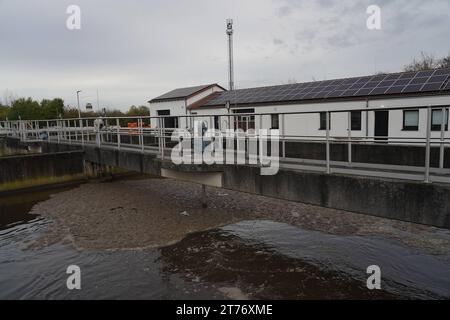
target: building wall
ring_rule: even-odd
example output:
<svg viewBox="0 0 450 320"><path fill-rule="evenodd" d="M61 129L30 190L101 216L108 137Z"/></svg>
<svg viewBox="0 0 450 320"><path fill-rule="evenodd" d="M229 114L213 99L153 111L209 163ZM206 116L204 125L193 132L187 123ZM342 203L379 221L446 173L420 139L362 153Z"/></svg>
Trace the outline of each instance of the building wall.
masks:
<svg viewBox="0 0 450 320"><path fill-rule="evenodd" d="M158 111L165 110L170 110L170 116L179 116L186 115L186 102L183 98L183 100L177 100L160 102L150 103L150 117L158 117ZM155 128L159 126L157 119L151 118L151 127ZM185 124L186 119L179 119L179 123L181 126Z"/></svg>
<svg viewBox="0 0 450 320"><path fill-rule="evenodd" d="M267 113L269 114L255 117L255 128L270 128L271 124L270 114L275 113L300 112L306 112L313 111L318 113L304 114L286 114L284 117L284 130L282 116L280 116L280 132L286 135L305 136L315 136L322 137L326 134L325 130L319 130L320 124L320 117L319 112L324 111L355 109L366 109L367 103L364 99L359 101L333 102L302 104L276 105L235 107L231 106L231 111L241 108L254 108L256 113ZM444 96L415 97L396 99L373 100L368 102L368 108L397 107L408 107L433 106L437 107L450 106L450 95ZM403 110L393 110L389 111L389 137L426 137L426 130L427 110L422 108L419 112L419 131L403 131ZM348 137L348 113L331 113L331 127L330 134L335 137ZM356 131L352 130L352 137L356 137L374 136L374 111L370 112L362 112L361 118L361 130ZM202 115L221 114L228 115L226 108L200 108L192 111L200 116ZM436 138L440 137L440 132L434 130L431 136ZM227 117L223 116L220 121L227 127ZM210 128L211 124L210 117L203 117L202 120L207 121ZM450 137L450 133L447 130L446 137ZM367 118L368 126L366 126L366 116Z"/></svg>

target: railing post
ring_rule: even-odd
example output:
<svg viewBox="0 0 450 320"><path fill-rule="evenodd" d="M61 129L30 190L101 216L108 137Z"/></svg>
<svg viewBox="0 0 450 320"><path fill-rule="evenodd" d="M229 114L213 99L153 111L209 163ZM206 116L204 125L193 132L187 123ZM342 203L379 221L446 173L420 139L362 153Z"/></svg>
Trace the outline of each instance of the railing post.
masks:
<svg viewBox="0 0 450 320"><path fill-rule="evenodd" d="M69 139L69 143L72 144L72 136L71 123L69 119L68 121L68 125Z"/></svg>
<svg viewBox="0 0 450 320"><path fill-rule="evenodd" d="M56 132L57 140L58 144L60 141L60 120L56 120L55 126Z"/></svg>
<svg viewBox="0 0 450 320"><path fill-rule="evenodd" d="M432 107L428 106L427 111L427 122L426 141L426 145L425 166L425 177L424 182L429 184L430 180L430 153L431 127L431 108Z"/></svg>
<svg viewBox="0 0 450 320"><path fill-rule="evenodd" d="M161 137L162 139L161 144L162 142L161 156L162 160L164 160L165 144L165 118L166 117L162 118L162 126L161 133L162 131Z"/></svg>
<svg viewBox="0 0 450 320"><path fill-rule="evenodd" d="M445 139L445 128L448 117L445 106L444 108L443 106L441 113L441 126L440 145L440 151L439 168L442 169L444 168L444 161L445 143L444 145Z"/></svg>
<svg viewBox="0 0 450 320"><path fill-rule="evenodd" d="M81 134L82 145L84 146L84 137L83 122L81 118L80 118L79 122Z"/></svg>
<svg viewBox="0 0 450 320"><path fill-rule="evenodd" d="M351 118L351 112L348 112L348 162L351 167L352 164L352 135Z"/></svg>
<svg viewBox="0 0 450 320"><path fill-rule="evenodd" d="M121 142L120 127L120 122L118 118L116 119L117 135L117 147L120 151L121 146Z"/></svg>
<svg viewBox="0 0 450 320"><path fill-rule="evenodd" d="M283 149L282 154L284 159L286 156L286 141L285 132L286 134L285 127L285 114L282 114L282 141Z"/></svg>
<svg viewBox="0 0 450 320"><path fill-rule="evenodd" d="M161 149L162 151L161 136L161 118L158 117L157 120L157 126L158 142L158 151L161 157L162 152Z"/></svg>
<svg viewBox="0 0 450 320"><path fill-rule="evenodd" d="M328 110L326 113L326 173L329 174L331 173L330 164L330 113Z"/></svg>
<svg viewBox="0 0 450 320"><path fill-rule="evenodd" d="M139 118L139 124L140 140L141 152L144 153L144 144L143 127L143 122L142 118Z"/></svg>

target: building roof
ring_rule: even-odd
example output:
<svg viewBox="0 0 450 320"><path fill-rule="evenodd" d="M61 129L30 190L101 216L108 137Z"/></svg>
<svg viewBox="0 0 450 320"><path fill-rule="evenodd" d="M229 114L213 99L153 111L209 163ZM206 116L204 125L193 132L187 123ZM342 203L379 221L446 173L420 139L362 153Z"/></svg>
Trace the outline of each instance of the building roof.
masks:
<svg viewBox="0 0 450 320"><path fill-rule="evenodd" d="M206 84L208 85L203 85L191 87L179 88L173 90L155 98L149 101L150 103L155 102L167 101L174 100L179 100L186 99L204 90L208 89L212 87L217 86L224 90L226 90L217 84Z"/></svg>
<svg viewBox="0 0 450 320"><path fill-rule="evenodd" d="M205 100L201 106L197 105L194 107L212 107L223 106L229 101L231 105L246 104L301 103L327 101L330 100L342 100L376 98L382 98L412 95L424 95L444 93L450 93L450 68L412 72L406 72L374 75L359 77L291 84L243 89L221 92Z"/></svg>

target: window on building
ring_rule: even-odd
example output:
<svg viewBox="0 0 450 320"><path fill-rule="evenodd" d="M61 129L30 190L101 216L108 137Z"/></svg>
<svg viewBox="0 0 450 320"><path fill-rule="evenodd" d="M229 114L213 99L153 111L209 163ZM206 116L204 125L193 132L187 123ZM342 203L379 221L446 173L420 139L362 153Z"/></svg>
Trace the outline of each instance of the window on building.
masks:
<svg viewBox="0 0 450 320"><path fill-rule="evenodd" d="M433 109L432 112L432 121L431 130L435 131L439 131L441 130L442 118L442 109ZM445 129L447 132L448 128L448 117L449 117L448 113L448 109L446 107L445 112L445 117L444 121L445 125Z"/></svg>
<svg viewBox="0 0 450 320"><path fill-rule="evenodd" d="M279 129L279 114L272 114L271 117L271 129Z"/></svg>
<svg viewBox="0 0 450 320"><path fill-rule="evenodd" d="M351 114L351 130L353 130L358 131L362 129L362 112L360 111L352 111Z"/></svg>
<svg viewBox="0 0 450 320"><path fill-rule="evenodd" d="M214 129L219 130L220 130L220 117L218 116L214 116Z"/></svg>
<svg viewBox="0 0 450 320"><path fill-rule="evenodd" d="M158 110L157 112L158 116L163 116L163 124L165 128L178 128L178 117L170 117L170 110Z"/></svg>
<svg viewBox="0 0 450 320"><path fill-rule="evenodd" d="M320 125L319 130L326 130L326 112L321 112L320 115ZM329 115L329 129L331 129L331 112Z"/></svg>
<svg viewBox="0 0 450 320"><path fill-rule="evenodd" d="M235 129L240 129L244 131L246 131L250 129L255 129L255 116L253 115L243 115L241 116L234 116L234 123ZM255 113L255 109L236 109L232 112L236 114L240 114L249 113L247 114Z"/></svg>
<svg viewBox="0 0 450 320"><path fill-rule="evenodd" d="M403 113L403 130L408 131L417 131L419 126L419 110L404 110Z"/></svg>

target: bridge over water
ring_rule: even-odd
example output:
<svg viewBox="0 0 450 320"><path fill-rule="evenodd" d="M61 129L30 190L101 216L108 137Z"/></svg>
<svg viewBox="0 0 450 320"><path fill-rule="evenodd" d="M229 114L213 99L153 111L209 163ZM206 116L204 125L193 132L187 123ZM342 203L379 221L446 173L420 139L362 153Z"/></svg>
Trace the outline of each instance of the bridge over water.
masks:
<svg viewBox="0 0 450 320"><path fill-rule="evenodd" d="M0 123L2 129L0 133L23 143L39 146L43 152L59 152L83 150L85 163L122 168L128 170L195 182L201 184L307 203L327 207L436 226L450 228L450 164L449 149L445 147L448 142L443 134L438 140L430 136L406 141L400 137L351 137L351 129L346 137L330 136L329 123L322 137L286 136L282 127L274 146L264 138L248 132L233 138L235 146L232 150L235 159L241 154L246 163L238 164L175 164L170 158L176 144L171 138L176 129L164 127L164 117L156 117L159 127L148 127L152 119L148 117L120 118L102 118L104 126L99 128L96 118L43 120L35 121L10 121ZM263 150L271 150L265 160L274 161L276 154L272 157L271 151L277 150L278 173L274 175L261 175L263 164L259 156ZM136 126L126 127L126 122L134 122ZM260 114L250 114L256 118L264 116ZM256 149L252 149L252 141L256 141ZM197 116L185 116L195 121ZM238 145L244 146L239 150Z"/></svg>

